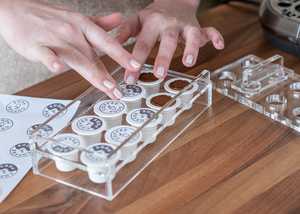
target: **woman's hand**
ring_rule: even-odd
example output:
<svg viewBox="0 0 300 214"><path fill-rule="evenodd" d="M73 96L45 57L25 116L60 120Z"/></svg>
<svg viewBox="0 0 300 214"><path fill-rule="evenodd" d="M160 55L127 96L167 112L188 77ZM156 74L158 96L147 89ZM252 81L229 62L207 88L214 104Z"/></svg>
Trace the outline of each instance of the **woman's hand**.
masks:
<svg viewBox="0 0 300 214"><path fill-rule="evenodd" d="M178 41L181 39L185 42L185 48L182 61L185 66L190 67L194 65L198 56L199 49L211 40L216 49L224 49L224 41L220 33L214 27L209 27L201 28L197 20L196 15L198 0L157 0L145 9L141 11L137 14L129 18L120 26L118 38L119 42L124 42L130 37L137 36L137 40L133 50L133 56L137 58L139 62L144 63L150 52L157 40L160 40L160 45L157 57L156 58L154 68L154 74L159 78L164 78L169 67L172 58L177 46ZM134 83L138 77L139 73L127 70L125 76L126 83Z"/></svg>
<svg viewBox="0 0 300 214"><path fill-rule="evenodd" d="M119 42L105 32L117 26L121 23L121 18L119 14L115 14L105 17L87 17L67 9L60 5L54 5L44 2L36 0L1 0L0 5L0 32L3 37L10 46L26 58L30 60L43 63L50 70L54 72L59 72L63 70L65 64L77 71L86 79L113 99L122 97L120 91L116 88L116 84L114 80L110 75L102 62L98 60L94 50L98 49L110 56L121 65L128 70L137 72L140 68L140 64L135 60L133 56L122 47Z"/></svg>

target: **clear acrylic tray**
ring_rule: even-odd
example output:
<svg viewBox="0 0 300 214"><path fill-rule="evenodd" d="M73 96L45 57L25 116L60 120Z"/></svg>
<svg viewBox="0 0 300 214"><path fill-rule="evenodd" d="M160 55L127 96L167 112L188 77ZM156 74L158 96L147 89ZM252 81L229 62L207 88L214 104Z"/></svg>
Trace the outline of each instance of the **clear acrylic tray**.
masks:
<svg viewBox="0 0 300 214"><path fill-rule="evenodd" d="M128 111L119 118L117 117L112 120L102 118L108 127L114 127L119 122L127 127L121 129L117 129L121 132L108 131L108 129L103 129L101 133L94 133L88 136L83 133L78 132L77 128L84 127L101 127L101 122L87 118L79 123L76 121L85 115L96 116L94 109L104 109L95 104L105 100L109 99L105 94L92 87L87 90L70 104L48 120L35 131L32 136L33 154L33 170L35 174L40 175L66 185L109 200L113 199L126 187L157 157L201 115L205 112L212 102L212 85L210 79L210 73L205 69L201 74L196 77L187 75L173 71L169 71L166 79L162 82L158 84L157 90L152 91L151 87L147 89L141 100L141 107L149 107L149 103L146 99L150 93L159 92L165 92L167 82L174 78L183 78L189 82L179 93L174 93L172 98L150 116L145 115L150 118L146 120L131 132L126 132L129 119L125 119L129 113ZM43 128L55 120L63 112L75 105L81 102L76 114L71 122L62 130L53 137L47 137L43 136ZM112 76L116 79L118 83L122 84L124 71L121 67L112 72ZM145 65L143 71L146 73L152 71L152 66ZM127 104L133 110L137 103L129 102ZM115 145L111 140L117 141L123 139ZM77 142L78 138L74 138L74 134L79 137L80 143ZM108 107L112 111L117 109ZM72 124L79 124L78 126L72 126ZM135 118L136 114L130 113ZM145 88L149 87L146 83ZM143 120L146 118L137 118ZM124 132L128 133L123 136Z"/></svg>
<svg viewBox="0 0 300 214"><path fill-rule="evenodd" d="M275 55L265 60L253 55L248 55L233 62L217 70L212 73L212 80L214 88L220 93L258 112L263 114L271 119L300 132L300 76L298 75L292 70L284 66L284 58L279 55Z"/></svg>

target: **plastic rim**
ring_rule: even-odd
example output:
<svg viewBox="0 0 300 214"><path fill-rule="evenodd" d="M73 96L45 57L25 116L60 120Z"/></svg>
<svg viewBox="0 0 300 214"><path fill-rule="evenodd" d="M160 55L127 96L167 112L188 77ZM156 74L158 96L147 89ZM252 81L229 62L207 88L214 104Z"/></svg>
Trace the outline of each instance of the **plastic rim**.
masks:
<svg viewBox="0 0 300 214"><path fill-rule="evenodd" d="M129 112L126 117L126 121L131 125L137 127L139 127L143 125L149 118L142 118L143 121L141 122L134 121L131 116L132 116L133 113L140 113L137 111L145 110L147 111L151 111L151 113L155 114L157 111L153 109L149 108L137 108L139 109L134 109ZM146 127L153 127L159 124L162 120L162 115L160 114L159 113L158 118L154 119L149 123L148 123Z"/></svg>
<svg viewBox="0 0 300 214"><path fill-rule="evenodd" d="M191 86L192 84L192 88L182 93L183 95L187 94L191 94L198 90L198 86L195 82L191 83L192 81L190 79L178 77L179 78L175 78L169 79L169 80L165 82L164 87L164 88L167 92L175 94L180 93L180 90L175 90L170 87L170 84L175 81L180 80L186 81L190 83Z"/></svg>
<svg viewBox="0 0 300 214"><path fill-rule="evenodd" d="M126 113L127 109L126 103L124 101L120 100L103 100L98 102L97 102L94 107L94 110L95 114L101 117L105 117L109 118L112 117L116 117ZM103 105L119 105L119 110L115 112L106 112L100 111L100 106L102 106Z"/></svg>
<svg viewBox="0 0 300 214"><path fill-rule="evenodd" d="M157 85L163 82L163 79L158 79L158 80L151 82L146 82L139 80L136 82L140 85L147 85L145 86ZM149 70L143 70L142 69L141 74L144 73L153 73L153 69Z"/></svg>
<svg viewBox="0 0 300 214"><path fill-rule="evenodd" d="M70 141L69 141L65 144L63 144L63 138L72 138L76 140L80 143L79 144L71 142L72 143L74 147L80 147L83 143L83 139L79 136L75 134L69 133L63 133L65 134L60 134L55 136L54 139L58 141L58 143L54 142L49 144L47 147L48 150L52 153L56 155L67 155L72 154L77 152L79 151L75 148L72 148L70 151L66 152L58 152L53 149L53 145L61 144L61 146L66 147L72 147L72 145L70 145ZM71 146L68 146L69 145Z"/></svg>
<svg viewBox="0 0 300 214"><path fill-rule="evenodd" d="M90 157L86 151L81 154L80 158L81 162L88 166L101 166L102 162L104 165L106 162L106 160L110 162L112 164L116 163L119 159L121 155L120 151L117 151L110 159L106 159L109 154L117 148L113 145L106 143L95 143L97 144L93 144L87 147L86 150L91 151L91 153ZM110 148L110 151L105 154L101 154L97 152L100 150L95 150L95 147L105 147ZM95 153L97 154L99 155L95 155Z"/></svg>
<svg viewBox="0 0 300 214"><path fill-rule="evenodd" d="M121 92L123 93L123 97L120 99L124 101L130 101L128 102L133 101L139 100L143 98L144 98L146 93L144 87L140 85L133 84L133 85L128 84L126 85L127 84L122 84L120 87ZM134 96L125 96L124 92L124 88L129 86L130 87L136 87L140 89L141 91L142 92Z"/></svg>
<svg viewBox="0 0 300 214"><path fill-rule="evenodd" d="M71 126L73 131L78 134L81 135L86 135L86 136L99 134L106 129L106 125L105 121L103 121L100 117L93 115L86 115L77 118L73 121ZM79 129L77 124L80 120L87 119L91 119L93 118L99 121L99 120L101 121L101 125L97 129L91 130L85 130Z"/></svg>
<svg viewBox="0 0 300 214"><path fill-rule="evenodd" d="M166 95L172 97L174 97L174 94L165 92L163 92L159 93L153 94L146 99L146 105L150 108L158 110L160 110L162 107L154 105L151 103L151 99L154 97L162 95ZM171 106L166 107L165 110L177 108L181 105L181 101L177 98L175 102L176 103Z"/></svg>
<svg viewBox="0 0 300 214"><path fill-rule="evenodd" d="M119 145L127 139L131 134L137 130L138 129L132 126L122 125L120 126L116 126L108 130L107 131L105 134L105 139L107 142L117 146ZM138 132L132 139L127 142L124 146L137 144L138 143L141 141L142 137L141 132ZM112 139L112 133L116 132L121 129L122 129L128 130L127 135L122 137L118 140Z"/></svg>

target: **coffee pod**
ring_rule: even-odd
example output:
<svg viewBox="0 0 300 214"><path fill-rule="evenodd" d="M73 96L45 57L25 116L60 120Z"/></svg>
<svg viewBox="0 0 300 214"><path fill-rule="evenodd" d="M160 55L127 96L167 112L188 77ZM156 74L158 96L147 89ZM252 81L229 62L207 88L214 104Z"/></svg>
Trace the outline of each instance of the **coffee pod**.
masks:
<svg viewBox="0 0 300 214"><path fill-rule="evenodd" d="M106 128L106 124L105 123L102 119L97 116L91 115L87 115L76 118L72 123L72 129L75 133L79 135L84 139L85 147L87 146L101 141L102 133Z"/></svg>
<svg viewBox="0 0 300 214"><path fill-rule="evenodd" d="M130 136L137 130L136 128L131 126L121 125L122 126L117 126L110 129L106 132L105 136L105 140L109 143L113 145L118 146L121 144ZM129 162L133 161L136 157L136 153L135 153L138 146L138 143L142 140L142 136L141 131L137 133L131 137L131 139L120 148L121 154L121 158L119 159Z"/></svg>
<svg viewBox="0 0 300 214"><path fill-rule="evenodd" d="M140 108L142 103L142 98L146 97L145 96L145 90L142 86L133 84L122 84L121 86L120 84L120 89L123 96L121 99L121 100L125 102L127 106L127 112L137 108Z"/></svg>
<svg viewBox="0 0 300 214"><path fill-rule="evenodd" d="M115 149L116 147L110 144L106 143L98 143L91 145L83 152L81 154L80 158L82 163L86 165L87 167L88 175L90 180L95 183L103 183L109 180L113 180L115 176L116 172L115 166L119 159L120 159L121 153L122 152L118 151L109 158L108 159L108 155L112 153Z"/></svg>
<svg viewBox="0 0 300 214"><path fill-rule="evenodd" d="M160 113L157 118L154 118L156 112L157 111L149 108L138 108L140 109L135 109L129 112L127 115L126 119L129 124L135 127L140 127L151 118L151 122L150 122L141 130L142 134L142 139L144 143L149 144L155 142L157 135L156 130L157 132L158 126L162 120L162 116Z"/></svg>
<svg viewBox="0 0 300 214"><path fill-rule="evenodd" d="M157 110L160 110L164 105L172 100L174 96L174 94L163 92L164 93L159 93L151 95L151 96L146 99L146 105L150 108ZM180 99L177 98L177 99L171 102L169 106L168 106L163 110L162 111L162 118L163 116L161 123L167 125L165 126L170 126L174 124L175 122L176 116L176 109L180 107L181 103Z"/></svg>
<svg viewBox="0 0 300 214"><path fill-rule="evenodd" d="M158 93L160 90L160 84L162 83L163 79L159 79L153 74L153 70L142 70L138 80L137 82L139 86L140 85L143 86L145 90L145 96L147 97L155 93Z"/></svg>
<svg viewBox="0 0 300 214"><path fill-rule="evenodd" d="M185 109L190 109L192 106L192 100L194 93L198 90L198 86L196 82L191 83L192 81L186 78L182 78L178 77L180 78L173 78L165 82L165 83L164 87L166 91L173 94L177 94L181 92L180 91L187 87L188 87L185 92L182 93L179 97L179 98L181 102L181 107Z"/></svg>
<svg viewBox="0 0 300 214"><path fill-rule="evenodd" d="M94 111L96 115L97 115L101 118L106 122L106 128L109 129L115 126L121 125L122 123L122 115L127 113L127 107L125 102L120 100L103 100L98 102L97 102L94 107Z"/></svg>
<svg viewBox="0 0 300 214"><path fill-rule="evenodd" d="M79 136L75 134L67 133L65 134L60 134L54 137L54 141L49 141L47 147L48 151L56 156L52 157L55 162L56 168L60 171L64 172L68 172L72 171L76 169L76 166L71 162L74 161L78 161L78 149L81 145L82 147L83 139Z"/></svg>

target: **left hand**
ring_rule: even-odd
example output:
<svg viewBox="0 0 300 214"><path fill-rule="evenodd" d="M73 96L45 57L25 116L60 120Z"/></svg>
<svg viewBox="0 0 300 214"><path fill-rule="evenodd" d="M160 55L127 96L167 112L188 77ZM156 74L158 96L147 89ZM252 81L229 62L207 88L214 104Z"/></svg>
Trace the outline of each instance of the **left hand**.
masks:
<svg viewBox="0 0 300 214"><path fill-rule="evenodd" d="M133 55L142 65L146 60L157 40L160 40L159 50L154 65L154 75L159 78L164 78L167 74L168 69L177 46L178 41L181 39L185 42L185 47L182 61L185 66L189 67L193 66L196 62L200 48L210 41L211 41L216 49L224 49L224 40L221 34L213 27L209 27L201 28L196 17L197 8L197 4L191 4L189 0L157 0L141 11L137 14L129 18L120 25L118 39L122 43L126 41L129 37L137 36L137 40L133 50ZM140 73L127 70L125 74L125 81L130 84L134 83L137 79Z"/></svg>

